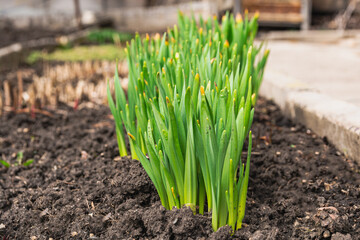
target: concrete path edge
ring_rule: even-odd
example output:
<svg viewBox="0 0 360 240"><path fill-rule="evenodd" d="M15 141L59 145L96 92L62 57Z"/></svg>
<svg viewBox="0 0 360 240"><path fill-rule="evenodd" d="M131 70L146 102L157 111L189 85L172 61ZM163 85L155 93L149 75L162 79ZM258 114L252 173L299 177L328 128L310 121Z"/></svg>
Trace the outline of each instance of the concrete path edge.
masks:
<svg viewBox="0 0 360 240"><path fill-rule="evenodd" d="M360 107L347 102L338 100L318 92L300 81L282 73L266 69L266 73L259 94L264 97L272 100L279 105L284 114L288 117L304 125L322 137L326 137L338 150L342 152L348 157L356 161L360 164Z"/></svg>

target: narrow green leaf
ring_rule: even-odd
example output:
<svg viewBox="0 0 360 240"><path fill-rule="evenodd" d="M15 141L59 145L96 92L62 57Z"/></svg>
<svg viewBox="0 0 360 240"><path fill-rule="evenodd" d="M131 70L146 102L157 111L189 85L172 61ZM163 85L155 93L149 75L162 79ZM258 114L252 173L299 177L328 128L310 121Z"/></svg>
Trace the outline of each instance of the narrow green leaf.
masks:
<svg viewBox="0 0 360 240"><path fill-rule="evenodd" d="M11 164L10 166L10 163L9 163L4 160L0 159L0 162L4 167L9 168L10 168Z"/></svg>
<svg viewBox="0 0 360 240"><path fill-rule="evenodd" d="M29 159L21 165L26 166L27 166L31 165L34 161L34 159Z"/></svg>

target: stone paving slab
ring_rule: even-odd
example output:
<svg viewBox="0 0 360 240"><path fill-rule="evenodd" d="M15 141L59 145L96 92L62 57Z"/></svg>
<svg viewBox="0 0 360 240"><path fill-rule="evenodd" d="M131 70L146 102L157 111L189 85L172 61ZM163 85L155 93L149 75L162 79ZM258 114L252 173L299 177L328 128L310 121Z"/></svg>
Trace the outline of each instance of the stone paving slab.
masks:
<svg viewBox="0 0 360 240"><path fill-rule="evenodd" d="M330 44L298 41L269 41L268 46L271 51L260 94L269 99L273 100L279 105L286 115L305 125L321 136L325 137L346 155L360 164L360 41L345 39L345 40Z"/></svg>
<svg viewBox="0 0 360 240"><path fill-rule="evenodd" d="M271 52L267 68L290 76L306 84L311 88L319 92L333 97L336 99L343 100L356 105L360 107L360 40L351 42L348 40L347 44L340 42L336 44L330 44L288 41L269 41L269 47Z"/></svg>

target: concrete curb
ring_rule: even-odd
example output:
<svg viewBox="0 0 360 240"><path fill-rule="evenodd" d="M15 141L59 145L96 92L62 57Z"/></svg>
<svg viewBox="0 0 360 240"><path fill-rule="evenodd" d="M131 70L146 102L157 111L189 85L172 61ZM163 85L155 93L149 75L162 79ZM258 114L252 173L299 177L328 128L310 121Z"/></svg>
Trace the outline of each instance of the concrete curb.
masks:
<svg viewBox="0 0 360 240"><path fill-rule="evenodd" d="M294 41L308 42L315 43L335 43L341 41L345 39L354 38L360 38L360 30L345 30L347 31L339 30L311 30L309 31L275 31L267 33L260 34L259 40L266 41L277 41L281 40Z"/></svg>
<svg viewBox="0 0 360 240"><path fill-rule="evenodd" d="M284 74L267 69L260 91L260 95L272 100L279 105L281 109L287 117L291 118L313 130L317 134L322 137L325 137L347 156L356 161L360 164L360 108L350 103L334 99L329 96L319 93L300 81Z"/></svg>

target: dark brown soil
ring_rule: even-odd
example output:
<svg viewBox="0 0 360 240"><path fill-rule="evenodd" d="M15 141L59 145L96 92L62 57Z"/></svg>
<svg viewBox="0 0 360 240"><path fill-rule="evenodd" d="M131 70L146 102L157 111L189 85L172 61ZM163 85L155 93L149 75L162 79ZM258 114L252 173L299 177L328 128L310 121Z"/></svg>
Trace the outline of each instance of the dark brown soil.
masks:
<svg viewBox="0 0 360 240"><path fill-rule="evenodd" d="M36 161L28 167L15 166L8 169L0 166L0 239L4 236L14 239L208 239L334 239L360 239L360 176L358 166L347 159L325 140L319 138L301 125L295 124L282 116L278 108L270 102L260 99L253 127L256 138L253 152L246 214L244 227L231 236L229 227L222 228L216 233L212 232L210 215L193 215L190 209L167 211L161 206L155 189L138 161L127 158L117 158L118 152L113 124L108 107L83 108L77 111L63 107L51 116L39 115L34 119L25 114L10 114L0 118L0 157L14 164L16 160L16 153L23 151L25 160L32 158Z"/></svg>

